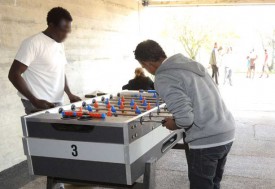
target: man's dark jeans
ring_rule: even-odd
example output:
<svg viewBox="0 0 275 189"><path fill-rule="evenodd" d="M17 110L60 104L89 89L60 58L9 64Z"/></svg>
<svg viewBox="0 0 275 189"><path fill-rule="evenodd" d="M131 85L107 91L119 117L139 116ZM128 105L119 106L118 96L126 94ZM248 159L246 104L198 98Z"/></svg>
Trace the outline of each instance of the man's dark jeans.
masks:
<svg viewBox="0 0 275 189"><path fill-rule="evenodd" d="M186 149L186 155L188 166L188 175L190 183L190 189L219 189L223 174L227 156L231 148L233 142L224 145L216 147L201 149Z"/></svg>
<svg viewBox="0 0 275 189"><path fill-rule="evenodd" d="M210 66L212 67L212 78L214 79L215 77L215 82L218 86L218 80L219 72L219 68L215 65Z"/></svg>

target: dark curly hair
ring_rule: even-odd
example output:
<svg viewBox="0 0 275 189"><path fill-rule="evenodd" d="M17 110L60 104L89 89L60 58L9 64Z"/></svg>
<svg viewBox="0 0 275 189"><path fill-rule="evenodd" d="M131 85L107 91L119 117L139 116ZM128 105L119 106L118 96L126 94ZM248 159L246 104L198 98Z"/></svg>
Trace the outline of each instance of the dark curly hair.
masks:
<svg viewBox="0 0 275 189"><path fill-rule="evenodd" d="M61 20L64 19L67 21L71 21L73 20L72 17L69 12L65 9L61 7L56 7L52 8L48 13L47 18L47 24L49 25L51 22L54 26L58 26Z"/></svg>
<svg viewBox="0 0 275 189"><path fill-rule="evenodd" d="M161 47L156 41L151 40L147 40L138 44L135 51L134 50L135 59L139 61L139 62L146 61L150 61L154 62L158 61L162 58L166 58L167 57L165 53Z"/></svg>

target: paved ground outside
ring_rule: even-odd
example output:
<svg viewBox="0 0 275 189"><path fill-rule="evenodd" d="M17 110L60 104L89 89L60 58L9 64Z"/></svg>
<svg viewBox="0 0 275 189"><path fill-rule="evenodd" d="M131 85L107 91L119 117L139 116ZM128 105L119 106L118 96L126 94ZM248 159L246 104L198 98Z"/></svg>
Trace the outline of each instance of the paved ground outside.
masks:
<svg viewBox="0 0 275 189"><path fill-rule="evenodd" d="M228 159L222 185L223 189L275 189L275 74L268 79L255 77L255 79L249 79L245 78L245 74L235 74L233 77L233 86L225 85L220 85L219 88L228 106L232 111L237 122L236 135L235 141ZM157 189L187 189L189 186L187 175L187 166L184 151L176 150L170 150L157 164L156 180L157 184ZM45 176L39 178L23 187L22 189L41 189L45 188L46 182ZM66 185L66 189L99 189L102 187L92 186L78 186Z"/></svg>

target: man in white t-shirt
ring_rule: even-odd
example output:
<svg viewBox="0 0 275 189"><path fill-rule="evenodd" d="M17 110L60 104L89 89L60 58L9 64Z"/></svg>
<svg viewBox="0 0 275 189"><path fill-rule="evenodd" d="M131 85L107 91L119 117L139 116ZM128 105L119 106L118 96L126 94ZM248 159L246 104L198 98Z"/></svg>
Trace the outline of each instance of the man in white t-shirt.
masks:
<svg viewBox="0 0 275 189"><path fill-rule="evenodd" d="M30 37L23 41L17 53L9 72L9 79L18 91L18 95L19 95L25 108L25 112L29 114L39 110L51 108L62 104L64 92L65 91L72 103L81 100L78 96L72 94L68 86L65 71L65 66L67 62L64 50L63 42L71 31L71 26L72 18L70 14L67 10L60 7L55 7L48 12L47 21L48 26L46 30Z"/></svg>

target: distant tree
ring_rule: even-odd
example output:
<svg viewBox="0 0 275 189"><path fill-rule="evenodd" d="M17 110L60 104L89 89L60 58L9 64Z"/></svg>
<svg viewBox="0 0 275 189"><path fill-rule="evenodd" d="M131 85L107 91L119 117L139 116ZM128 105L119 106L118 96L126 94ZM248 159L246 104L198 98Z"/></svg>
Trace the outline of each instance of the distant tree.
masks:
<svg viewBox="0 0 275 189"><path fill-rule="evenodd" d="M196 60L196 58L201 47L206 45L210 42L209 37L209 32L205 31L202 29L198 29L194 30L189 27L188 25L184 25L179 36L179 40L183 46L190 59Z"/></svg>

